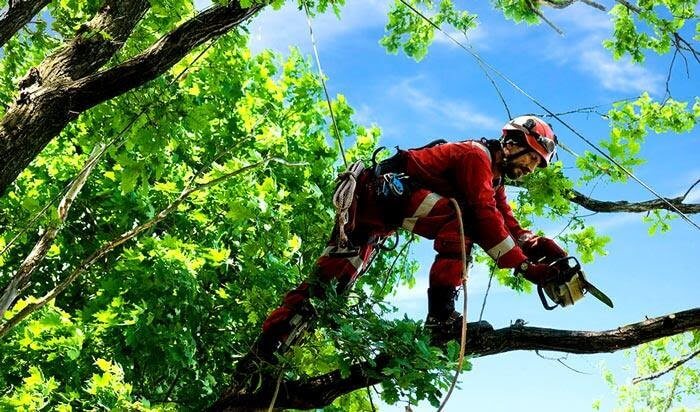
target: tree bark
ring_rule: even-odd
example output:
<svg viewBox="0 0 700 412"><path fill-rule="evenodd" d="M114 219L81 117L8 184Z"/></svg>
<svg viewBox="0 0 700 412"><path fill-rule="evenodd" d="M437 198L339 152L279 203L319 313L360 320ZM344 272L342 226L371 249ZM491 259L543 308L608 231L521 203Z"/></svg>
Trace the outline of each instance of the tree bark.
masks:
<svg viewBox="0 0 700 412"><path fill-rule="evenodd" d="M52 0L18 0L16 1L10 1L8 8L4 14L0 18L0 47L3 47L8 40L18 31L23 27Z"/></svg>
<svg viewBox="0 0 700 412"><path fill-rule="evenodd" d="M604 201L598 200L588 197L577 191L573 190L571 201L591 211L596 212L610 213L617 212L642 213L654 210L667 210L676 213L668 204L660 199L656 199L639 202L619 201ZM693 214L700 213L700 204L689 204L683 203L685 196L673 198L666 198L666 200L682 212L688 214Z"/></svg>
<svg viewBox="0 0 700 412"><path fill-rule="evenodd" d="M142 85L162 74L194 48L211 39L228 32L264 6L260 3L244 9L236 0L225 6L215 6L198 14L175 29L137 57L103 72L97 72L114 54L128 38L136 24L140 21L149 6L147 0L107 0L99 13L77 33L75 39L33 69L20 84L19 97L0 121L0 159L4 159L0 166L0 194L4 193L8 187L51 140L57 136L66 125L84 111L98 104Z"/></svg>
<svg viewBox="0 0 700 412"><path fill-rule="evenodd" d="M581 354L612 352L636 346L660 338L700 329L700 308L692 309L647 320L606 331L578 331L528 327L516 325L496 330L483 322L478 326L470 323L470 329L479 331L469 334L466 346L467 352L475 356L485 356L517 350L547 350ZM340 396L362 388L380 383L383 379L382 370L389 364L390 358L383 354L374 359L376 366L366 363L354 365L348 376L342 377L339 370L301 381L283 381L280 386L278 395L275 402L275 408L311 409L324 407ZM267 377L266 382L262 387L250 393L235 387L226 391L209 411L243 411L256 410L269 407L275 388L276 377Z"/></svg>
<svg viewBox="0 0 700 412"><path fill-rule="evenodd" d="M3 161L0 165L0 195L4 191L49 142L61 132L68 122L76 118L79 113L72 109L74 94L71 90L76 80L93 73L103 66L125 42L150 5L147 0L106 0L98 13L87 23L82 26L71 41L47 58L37 67L31 69L29 73L19 84L19 97L7 110L0 123L0 157Z"/></svg>

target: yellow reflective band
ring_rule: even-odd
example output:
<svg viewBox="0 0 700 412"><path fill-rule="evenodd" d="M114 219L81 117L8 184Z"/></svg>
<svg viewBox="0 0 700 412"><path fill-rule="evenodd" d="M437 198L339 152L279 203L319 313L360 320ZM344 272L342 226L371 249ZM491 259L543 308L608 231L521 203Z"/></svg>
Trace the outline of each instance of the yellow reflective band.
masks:
<svg viewBox="0 0 700 412"><path fill-rule="evenodd" d="M499 258L503 256L515 247L515 243L512 237L508 236L499 243L487 251L487 254L493 259L497 261Z"/></svg>
<svg viewBox="0 0 700 412"><path fill-rule="evenodd" d="M432 210L435 204L443 197L439 195L431 192L425 197L414 213L412 217L404 219L402 225L403 228L412 231L418 219L427 216Z"/></svg>

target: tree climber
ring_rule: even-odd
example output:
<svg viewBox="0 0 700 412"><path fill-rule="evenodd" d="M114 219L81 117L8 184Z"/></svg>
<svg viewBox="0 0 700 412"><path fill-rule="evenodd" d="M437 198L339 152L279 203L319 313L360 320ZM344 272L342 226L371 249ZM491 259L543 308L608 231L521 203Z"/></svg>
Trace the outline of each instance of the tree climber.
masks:
<svg viewBox="0 0 700 412"><path fill-rule="evenodd" d="M343 227L349 238L348 244L342 244L338 223L325 250L317 262L314 275L286 294L281 305L268 316L250 355L266 361L274 361L274 353L286 350L298 336L300 325L306 324L315 314L308 298L323 296L325 286L336 280L339 293L351 286L366 264L379 238L390 235L400 227L433 240L437 255L429 274L428 313L425 325L432 335L434 343L443 343L458 335L463 318L455 309L455 301L462 274L461 240L456 212L450 198L457 199L464 217L465 241L468 254L474 242L481 246L500 268L514 268L517 274L538 285L542 285L557 275L558 269L545 263L567 255L565 251L549 238L538 236L520 226L506 200L503 178L516 180L534 171L536 167L547 167L555 153L556 137L548 124L535 116L520 116L504 125L500 140L481 140L454 142L437 141L418 149L401 150L394 156L359 174L350 211L351 221Z"/></svg>

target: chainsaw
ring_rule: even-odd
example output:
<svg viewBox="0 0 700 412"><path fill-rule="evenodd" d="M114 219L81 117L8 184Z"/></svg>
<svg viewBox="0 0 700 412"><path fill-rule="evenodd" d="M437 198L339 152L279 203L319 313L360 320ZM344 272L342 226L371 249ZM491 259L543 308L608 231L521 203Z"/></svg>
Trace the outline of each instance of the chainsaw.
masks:
<svg viewBox="0 0 700 412"><path fill-rule="evenodd" d="M589 293L611 308L613 308L613 303L611 299L587 280L579 262L575 256L569 256L557 259L550 264L550 266L556 266L560 273L552 280L542 286L538 286L538 294L545 309L552 310L558 306L564 307L572 305L577 301L583 298L586 293ZM545 295L555 304L550 306Z"/></svg>

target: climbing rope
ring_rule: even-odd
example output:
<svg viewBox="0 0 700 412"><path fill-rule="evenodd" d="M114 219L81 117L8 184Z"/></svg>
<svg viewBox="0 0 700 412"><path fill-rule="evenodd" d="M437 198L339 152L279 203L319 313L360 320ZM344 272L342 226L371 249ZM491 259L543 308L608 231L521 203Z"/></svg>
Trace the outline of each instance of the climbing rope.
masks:
<svg viewBox="0 0 700 412"><path fill-rule="evenodd" d="M306 2L302 1L303 6L305 10L312 46L316 61L319 73L319 76L321 81L328 106L338 145L345 167L349 168L342 142L342 138L339 131L333 110L331 100L327 88L323 71L321 65L319 54L317 48L312 25L310 13Z"/></svg>
<svg viewBox="0 0 700 412"><path fill-rule="evenodd" d="M358 178L360 174L364 169L362 161L357 161L350 166L345 172L340 174L337 179L339 182L333 197L333 203L336 209L337 223L338 227L339 247L344 248L348 247L349 243L347 235L345 232L345 226L348 222L348 213L353 201L353 196L355 192Z"/></svg>
<svg viewBox="0 0 700 412"><path fill-rule="evenodd" d="M460 207L458 203L454 198L449 198L456 211L457 218L458 222L461 245L462 271L462 277L461 281L464 294L462 324L460 343L460 349L457 368L456 372L447 394L437 411L441 412L448 401L456 385L459 376L462 370L466 347L467 327L467 292L468 270L469 260L467 256L463 221Z"/></svg>
<svg viewBox="0 0 700 412"><path fill-rule="evenodd" d="M438 25L410 4L405 0L398 0L413 12L469 54L482 65L490 70L502 79L517 91L558 121L564 126L614 165L620 170L634 180L652 194L667 205L687 222L699 230L700 226L692 220L683 212L667 199L663 197L656 191L609 155L556 114L550 110L514 82L514 81L491 65L478 55L475 51L471 50L454 37L445 31Z"/></svg>

